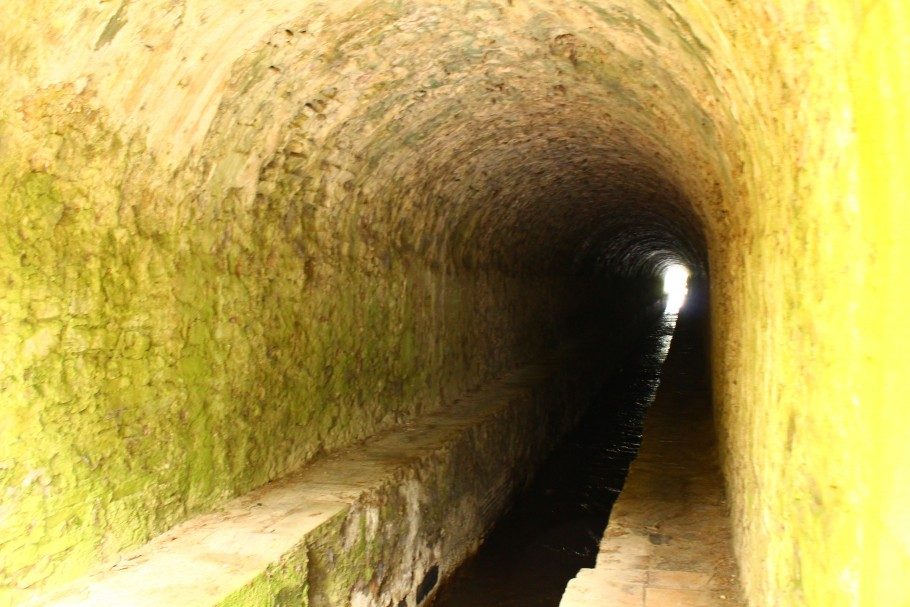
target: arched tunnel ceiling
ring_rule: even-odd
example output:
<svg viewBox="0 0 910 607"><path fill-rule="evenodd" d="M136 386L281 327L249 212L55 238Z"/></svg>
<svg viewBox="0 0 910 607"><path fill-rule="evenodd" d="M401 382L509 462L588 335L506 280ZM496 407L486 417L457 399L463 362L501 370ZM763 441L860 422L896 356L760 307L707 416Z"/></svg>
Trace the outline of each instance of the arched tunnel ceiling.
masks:
<svg viewBox="0 0 910 607"><path fill-rule="evenodd" d="M236 96L229 89L222 106L246 112L251 87L270 89L267 112L274 115L276 106L292 120L266 164L274 171L269 177L294 183L294 173L302 163L305 172L335 164L344 173L338 207L320 210L343 217L398 251L414 249L439 264L491 265L521 271L576 271L591 263L625 273L639 270L668 257L679 257L696 267L704 264L704 242L701 217L691 202L707 203L718 180L715 128L695 97L656 50L668 48L648 26L625 9L591 3L567 12L542 3L519 6L500 3L469 5L423 3L341 20L313 33L304 17L273 35L267 59L257 56L253 63L235 68ZM697 61L684 45L691 44L669 17L660 14L678 51L677 64ZM233 113L222 112L211 131L231 134Z"/></svg>
<svg viewBox="0 0 910 607"><path fill-rule="evenodd" d="M855 585L872 604L894 604L907 560L903 479L892 462L906 460L906 441L898 440L906 382L893 365L905 351L902 317L906 172L906 7L900 0L726 2L722 0L335 0L151 0L145 1L39 0L7 3L0 33L0 198L0 251L6 296L0 298L0 390L11 413L0 427L0 441L15 457L0 456L6 537L28 543L18 564L0 573L0 584L60 582L194 512L275 478L311 457L435 406L519 361L519 353L544 350L584 288L550 272L647 272L678 258L697 267L710 258L715 402L744 577L768 604L854 600ZM63 538L85 540L64 565L54 565ZM102 512L67 516L98 497ZM32 523L51 514L70 529ZM480 266L506 272L461 272Z"/></svg>
<svg viewBox="0 0 910 607"><path fill-rule="evenodd" d="M710 69L711 57L670 5L643 3L633 11L626 3L495 2L341 3L290 8L280 1L231 13L205 4L169 5L164 17L144 18L161 7L127 6L100 30L85 85L111 115L123 115L172 166L188 167L188 189L199 191L214 209L228 192L240 192L245 204L287 205L288 224L309 221L335 232L322 246L339 240L387 247L390 255L415 250L435 264L450 267L489 265L517 272L638 272L675 259L704 268L706 230L717 229L721 188L730 181L720 139L727 125L718 125L718 95ZM200 30L171 30L166 23L198 20ZM122 66L145 62L145 73L127 75Z"/></svg>

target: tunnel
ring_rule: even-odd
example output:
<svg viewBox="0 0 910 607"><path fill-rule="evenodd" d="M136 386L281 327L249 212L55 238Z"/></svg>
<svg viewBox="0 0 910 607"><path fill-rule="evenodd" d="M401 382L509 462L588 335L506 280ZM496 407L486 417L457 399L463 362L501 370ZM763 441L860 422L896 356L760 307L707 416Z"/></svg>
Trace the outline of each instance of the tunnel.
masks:
<svg viewBox="0 0 910 607"><path fill-rule="evenodd" d="M904 0L335 0L38 0L9 3L0 22L0 396L0 605L273 605L419 607L463 564L559 441L576 427L601 379L629 353L637 334L663 313L662 276L673 265L690 271L691 310L708 368L704 392L737 575L748 606L910 606L910 456L905 316L910 134L910 10ZM685 437L693 422L685 408L669 412L665 424Z"/></svg>

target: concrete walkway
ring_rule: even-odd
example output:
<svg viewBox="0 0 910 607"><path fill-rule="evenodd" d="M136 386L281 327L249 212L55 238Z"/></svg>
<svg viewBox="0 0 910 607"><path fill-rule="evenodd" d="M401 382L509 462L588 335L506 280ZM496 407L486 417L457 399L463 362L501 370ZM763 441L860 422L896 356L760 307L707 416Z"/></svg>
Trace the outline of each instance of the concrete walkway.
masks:
<svg viewBox="0 0 910 607"><path fill-rule="evenodd" d="M647 416L642 448L631 469L623 490L612 512L609 524L602 540L595 568L582 570L568 585L559 607L719 607L744 606L732 553L728 512L718 460L705 371L695 329L682 319L664 369L661 387Z"/></svg>

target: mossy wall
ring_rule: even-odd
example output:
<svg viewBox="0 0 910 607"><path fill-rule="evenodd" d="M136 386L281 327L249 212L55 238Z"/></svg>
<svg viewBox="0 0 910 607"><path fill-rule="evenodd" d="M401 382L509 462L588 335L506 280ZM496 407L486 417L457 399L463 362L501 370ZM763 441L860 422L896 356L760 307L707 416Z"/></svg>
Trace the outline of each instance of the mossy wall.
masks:
<svg viewBox="0 0 910 607"><path fill-rule="evenodd" d="M289 215L299 210L262 199L242 210L230 196L208 212L182 207L168 188L124 194L129 182L105 182L128 168L109 154L120 147L116 140L100 140L92 153L83 148L73 154L86 162L64 177L55 167L21 174L5 183L3 336L6 421L2 427L2 472L5 487L2 538L4 583L22 589L62 581L220 500L271 480L317 455L439 406L499 371L514 366L555 340L570 282L554 277L521 280L493 273L447 274L327 228L319 236L309 220Z"/></svg>
<svg viewBox="0 0 910 607"><path fill-rule="evenodd" d="M5 413L0 430L0 600L64 581L200 509L273 478L316 455L443 404L484 379L534 356L601 304L604 277L645 275L676 259L710 271L715 392L740 563L753 605L906 605L910 550L906 467L910 419L900 401L910 391L903 356L906 246L907 131L908 15L903 0L859 1L588 0L572 4L542 0L471 0L466 2L167 0L109 3L39 0L8 6L0 30L0 282L0 393ZM606 298L628 295L623 281Z"/></svg>

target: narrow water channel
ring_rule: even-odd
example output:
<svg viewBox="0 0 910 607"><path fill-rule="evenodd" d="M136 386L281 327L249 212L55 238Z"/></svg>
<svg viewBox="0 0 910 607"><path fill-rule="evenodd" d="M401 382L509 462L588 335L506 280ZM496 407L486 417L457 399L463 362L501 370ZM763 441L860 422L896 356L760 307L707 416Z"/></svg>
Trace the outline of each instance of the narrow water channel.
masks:
<svg viewBox="0 0 910 607"><path fill-rule="evenodd" d="M607 381L579 425L554 452L544 465L529 488L492 530L475 556L465 563L440 590L431 607L557 607L567 583L583 567L593 566L610 511L621 489L630 465L641 443L644 415L657 391L661 367L667 355L677 316L667 315L643 334L620 367Z"/></svg>

